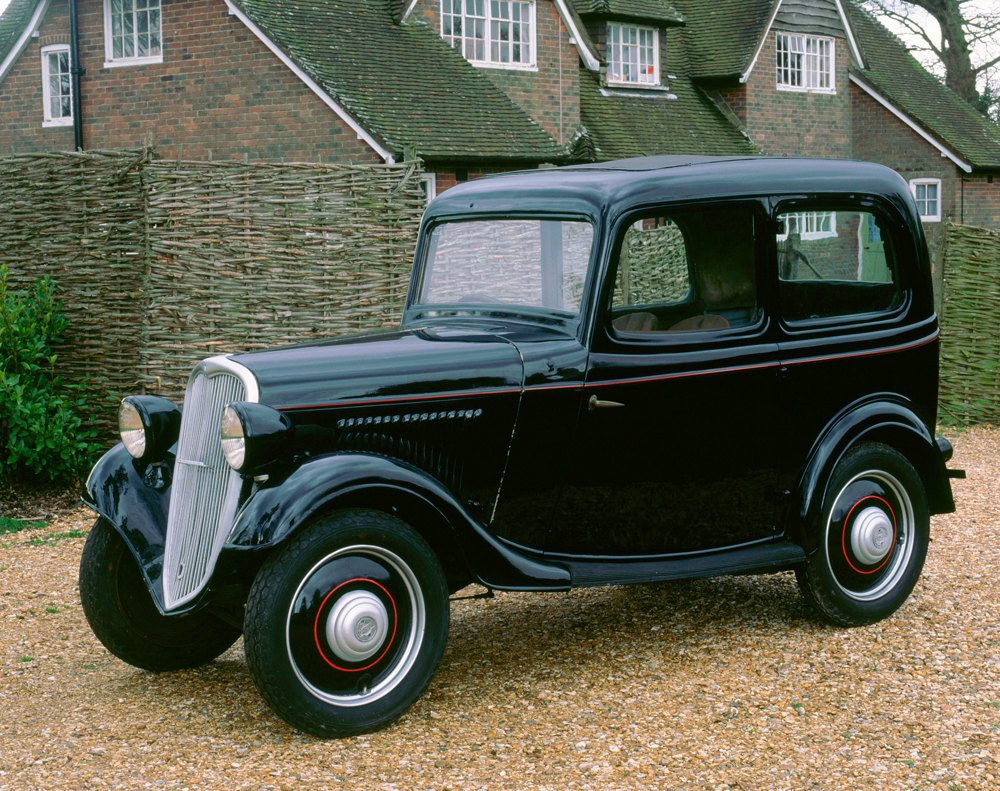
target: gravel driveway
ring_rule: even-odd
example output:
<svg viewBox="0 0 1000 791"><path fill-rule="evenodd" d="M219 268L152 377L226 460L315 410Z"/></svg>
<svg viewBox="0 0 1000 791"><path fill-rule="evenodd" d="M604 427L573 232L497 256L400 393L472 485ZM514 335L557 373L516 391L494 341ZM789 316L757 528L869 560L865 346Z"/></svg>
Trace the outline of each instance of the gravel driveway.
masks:
<svg viewBox="0 0 1000 791"><path fill-rule="evenodd" d="M815 623L790 574L585 590L556 594L499 594L493 600L454 602L448 652L427 694L396 725L374 735L324 743L296 733L269 712L250 681L240 643L205 668L160 676L133 669L110 656L86 627L76 587L77 563L91 515L81 508L43 528L0 537L0 789L154 788L159 789L663 789L1000 789L1000 479L1000 429L975 429L952 435L957 451L953 466L967 468L969 480L954 482L960 511L932 521L932 542L923 576L908 604L886 623L843 631Z"/></svg>

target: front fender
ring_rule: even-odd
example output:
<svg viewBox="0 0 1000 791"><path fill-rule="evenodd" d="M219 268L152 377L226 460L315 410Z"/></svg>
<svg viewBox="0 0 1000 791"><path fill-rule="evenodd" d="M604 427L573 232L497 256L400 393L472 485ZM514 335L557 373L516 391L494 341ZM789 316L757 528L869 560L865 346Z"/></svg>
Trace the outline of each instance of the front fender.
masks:
<svg viewBox="0 0 1000 791"><path fill-rule="evenodd" d="M162 566L174 455L170 453L164 463L159 465L142 464L134 459L120 442L104 454L91 471L83 492L83 501L113 526L122 536L136 560L157 606L163 610L162 583Z"/></svg>
<svg viewBox="0 0 1000 791"><path fill-rule="evenodd" d="M810 553L819 545L817 532L808 529L818 519L830 480L837 463L852 446L862 441L881 442L897 449L913 464L924 483L932 513L946 512L954 509L945 463L940 450L928 428L906 401L892 394L881 394L876 397L851 405L829 423L811 449L798 481L797 502L792 511L794 523L788 533Z"/></svg>
<svg viewBox="0 0 1000 791"><path fill-rule="evenodd" d="M570 588L570 574L565 568L525 556L499 541L469 515L447 488L419 468L398 460L369 454L345 452L318 457L306 462L276 485L256 490L238 514L226 548L244 549L272 547L282 542L322 511L337 507L337 502L350 496L355 503L359 492L377 498L379 492L403 492L422 501L436 512L450 528L471 572L484 584L491 588L525 590L537 589L565 590Z"/></svg>

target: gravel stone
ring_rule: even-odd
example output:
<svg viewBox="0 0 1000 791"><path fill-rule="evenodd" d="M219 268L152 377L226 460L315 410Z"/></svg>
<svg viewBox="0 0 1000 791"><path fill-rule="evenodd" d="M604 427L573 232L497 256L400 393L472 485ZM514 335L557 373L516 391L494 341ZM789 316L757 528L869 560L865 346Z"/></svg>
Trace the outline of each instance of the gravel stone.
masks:
<svg viewBox="0 0 1000 791"><path fill-rule="evenodd" d="M326 743L293 731L267 709L250 680L240 642L218 660L195 670L159 675L130 668L105 652L85 624L76 583L79 556L92 516L85 508L64 509L44 528L0 537L0 789L304 789L535 789L539 791L643 789L851 789L972 791L1000 786L1000 475L1000 428L977 428L950 433L957 449L951 466L968 470L968 481L954 481L959 511L932 519L932 541L923 575L908 603L889 620L859 629L837 629L817 623L788 573L539 594L499 593L491 600L453 602L449 644L437 675L422 700L384 732Z"/></svg>

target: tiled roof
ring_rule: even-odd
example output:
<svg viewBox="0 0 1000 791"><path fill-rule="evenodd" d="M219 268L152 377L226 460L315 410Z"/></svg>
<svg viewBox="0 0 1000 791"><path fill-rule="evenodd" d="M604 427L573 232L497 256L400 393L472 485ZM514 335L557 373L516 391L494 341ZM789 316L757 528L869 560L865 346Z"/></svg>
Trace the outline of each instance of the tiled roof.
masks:
<svg viewBox="0 0 1000 791"><path fill-rule="evenodd" d="M931 75L909 54L904 45L868 14L847 2L845 8L862 51L866 69L854 68L854 73L887 100L976 169L1000 170L1000 127L990 122L956 94Z"/></svg>
<svg viewBox="0 0 1000 791"><path fill-rule="evenodd" d="M41 0L12 0L0 17L0 63L1 65L13 49L28 23Z"/></svg>
<svg viewBox="0 0 1000 791"><path fill-rule="evenodd" d="M613 18L630 18L647 21L665 23L680 23L682 19L675 6L665 0L571 0L575 8L580 15L597 15Z"/></svg>
<svg viewBox="0 0 1000 791"><path fill-rule="evenodd" d="M706 78L740 76L747 70L773 16L776 0L674 0L686 23L679 32L689 54L690 74L696 78Z"/></svg>
<svg viewBox="0 0 1000 791"><path fill-rule="evenodd" d="M588 133L589 143L574 141L574 152L593 151L597 160L605 160L663 154L728 155L759 154L758 150L727 120L713 103L686 77L670 78L670 91L678 98L635 96L624 92L602 91L594 74L581 72L581 119Z"/></svg>
<svg viewBox="0 0 1000 791"><path fill-rule="evenodd" d="M396 25L393 21L391 0L234 0L235 5L286 55L367 130L391 150L401 153L408 149L427 160L475 158L530 161L560 160L567 152L532 119L425 24Z"/></svg>

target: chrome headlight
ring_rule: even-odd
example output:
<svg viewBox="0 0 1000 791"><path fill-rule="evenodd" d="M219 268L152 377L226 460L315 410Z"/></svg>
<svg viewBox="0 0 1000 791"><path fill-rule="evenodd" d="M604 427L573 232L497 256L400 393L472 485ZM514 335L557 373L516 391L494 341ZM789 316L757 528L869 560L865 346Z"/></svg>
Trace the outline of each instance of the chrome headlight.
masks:
<svg viewBox="0 0 1000 791"><path fill-rule="evenodd" d="M126 450L136 459L149 462L156 462L164 459L168 450L177 440L180 426L181 410L169 400L155 396L143 395L123 398L118 411L119 435Z"/></svg>
<svg viewBox="0 0 1000 791"><path fill-rule="evenodd" d="M228 464L235 470L240 471L246 461L246 435L241 421L233 406L229 405L225 409L222 415L220 436L222 450Z"/></svg>
<svg viewBox="0 0 1000 791"><path fill-rule="evenodd" d="M224 409L220 427L220 443L227 462L237 472L248 475L257 475L290 456L289 449L293 428L290 419L282 413L266 405L250 402L234 402Z"/></svg>

